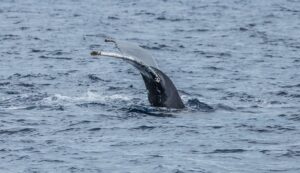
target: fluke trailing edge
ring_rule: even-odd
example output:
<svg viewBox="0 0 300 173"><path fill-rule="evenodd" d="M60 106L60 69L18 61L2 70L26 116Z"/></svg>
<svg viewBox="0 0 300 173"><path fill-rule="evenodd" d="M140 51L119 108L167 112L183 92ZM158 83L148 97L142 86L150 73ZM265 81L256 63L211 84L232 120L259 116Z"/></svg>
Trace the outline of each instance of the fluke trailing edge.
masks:
<svg viewBox="0 0 300 173"><path fill-rule="evenodd" d="M111 42L115 43L117 48L119 49L120 53L116 53L103 51L95 51L91 52L91 56L106 56L121 59L127 62L137 68L141 74L148 92L148 100L152 106L161 107L173 108L180 109L185 107L180 97L176 88L171 80L168 76L158 69L158 67L155 61L149 53L137 45L126 41L119 41L111 39L106 39L105 42Z"/></svg>

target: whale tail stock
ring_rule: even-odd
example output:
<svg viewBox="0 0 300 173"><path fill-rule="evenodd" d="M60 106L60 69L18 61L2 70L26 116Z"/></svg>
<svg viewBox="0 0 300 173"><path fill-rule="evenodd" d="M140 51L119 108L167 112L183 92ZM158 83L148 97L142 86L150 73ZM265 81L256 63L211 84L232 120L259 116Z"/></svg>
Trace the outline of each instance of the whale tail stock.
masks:
<svg viewBox="0 0 300 173"><path fill-rule="evenodd" d="M117 41L113 39L105 39L105 42L111 42L115 43L116 47L119 49L120 53L116 53L103 51L92 51L91 54L93 56L106 56L121 59L132 65L137 69L138 69L141 74L148 92L148 100L152 106L161 107L173 108L180 109L185 107L181 99L175 86L171 80L168 76L158 69L158 66L156 62L149 53L137 45L126 41Z"/></svg>

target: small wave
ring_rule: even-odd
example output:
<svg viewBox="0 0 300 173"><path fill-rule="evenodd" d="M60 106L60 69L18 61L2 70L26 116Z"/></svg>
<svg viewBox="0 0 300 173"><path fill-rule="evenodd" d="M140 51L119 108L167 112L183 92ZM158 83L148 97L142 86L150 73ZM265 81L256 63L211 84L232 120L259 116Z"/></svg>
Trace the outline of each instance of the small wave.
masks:
<svg viewBox="0 0 300 173"><path fill-rule="evenodd" d="M14 128L16 129L12 129L0 130L0 135L11 135L20 133L24 133L25 134L30 133L36 131L36 129L32 128Z"/></svg>
<svg viewBox="0 0 300 173"><path fill-rule="evenodd" d="M8 80L15 79L31 78L42 78L48 80L52 80L56 78L47 74L43 74L39 73L35 74L34 73L28 74L23 74L23 75L19 73L16 73L12 75L7 78Z"/></svg>
<svg viewBox="0 0 300 173"><path fill-rule="evenodd" d="M277 116L282 117L283 117L289 120L296 121L300 121L300 114L293 114L289 115L285 114L280 114Z"/></svg>
<svg viewBox="0 0 300 173"><path fill-rule="evenodd" d="M300 114L293 114L289 116L289 120L300 121Z"/></svg>
<svg viewBox="0 0 300 173"><path fill-rule="evenodd" d="M31 49L31 52L34 53L40 53L45 52L45 50L35 49Z"/></svg>
<svg viewBox="0 0 300 173"><path fill-rule="evenodd" d="M84 124L88 124L92 122L87 120L82 120L84 121L80 121L75 123L73 123L68 126L74 126Z"/></svg>
<svg viewBox="0 0 300 173"><path fill-rule="evenodd" d="M216 129L220 129L224 127L225 126L221 126L216 125L212 126L208 126L211 128Z"/></svg>
<svg viewBox="0 0 300 173"><path fill-rule="evenodd" d="M174 115L173 115L171 110L169 110L162 108L155 108L143 106L134 106L127 108L123 108L119 110L124 110L128 112L129 113L134 114L145 115L161 117L174 117Z"/></svg>
<svg viewBox="0 0 300 173"><path fill-rule="evenodd" d="M82 107L96 107L100 106L101 107L106 105L106 104L98 102L91 102L87 103L77 104L77 106Z"/></svg>
<svg viewBox="0 0 300 173"><path fill-rule="evenodd" d="M43 100L45 98L49 96L45 93L38 93L33 95L28 94L24 94L13 97L11 97L3 98L2 103L3 105L18 106L18 104L22 104L23 107L25 103L31 103Z"/></svg>
<svg viewBox="0 0 300 173"><path fill-rule="evenodd" d="M100 81L109 82L109 80L106 80L102 79L94 74L89 74L88 77L92 82L99 82Z"/></svg>
<svg viewBox="0 0 300 173"><path fill-rule="evenodd" d="M89 129L89 131L99 131L103 129L99 127L97 127Z"/></svg>
<svg viewBox="0 0 300 173"><path fill-rule="evenodd" d="M14 115L12 113L6 112L0 110L0 114L1 116L8 115Z"/></svg>
<svg viewBox="0 0 300 173"><path fill-rule="evenodd" d="M5 109L10 110L20 110L25 109L28 107L26 106L9 106Z"/></svg>
<svg viewBox="0 0 300 173"><path fill-rule="evenodd" d="M69 132L72 131L77 131L81 129L79 128L66 128L68 129L59 130L55 131L54 134L63 133Z"/></svg>
<svg viewBox="0 0 300 173"><path fill-rule="evenodd" d="M159 50L169 47L167 45L163 44L161 44L155 43L155 46L140 46L145 49L155 50Z"/></svg>
<svg viewBox="0 0 300 173"><path fill-rule="evenodd" d="M285 91L280 91L276 93L276 95L281 96L287 96L289 94Z"/></svg>
<svg viewBox="0 0 300 173"><path fill-rule="evenodd" d="M214 110L215 109L211 106L203 102L200 102L198 99L194 98L195 99L190 99L187 101L187 105L189 109L190 108L193 110L207 112L213 112Z"/></svg>
<svg viewBox="0 0 300 173"><path fill-rule="evenodd" d="M29 88L33 88L34 86L34 84L26 83L20 82L22 83L18 83L17 85L23 87Z"/></svg>
<svg viewBox="0 0 300 173"><path fill-rule="evenodd" d="M66 161L54 159L43 159L45 160L41 160L38 162L42 162L55 163L63 163Z"/></svg>
<svg viewBox="0 0 300 173"><path fill-rule="evenodd" d="M211 152L210 153L210 154L219 153L240 153L245 152L248 150L240 149L217 149Z"/></svg>
<svg viewBox="0 0 300 173"><path fill-rule="evenodd" d="M140 12L136 12L135 15L137 16L142 15L151 16L155 16L155 13L144 11L146 10L141 10Z"/></svg>
<svg viewBox="0 0 300 173"><path fill-rule="evenodd" d="M6 91L5 93L9 95L13 95L20 94L20 92L16 91Z"/></svg>
<svg viewBox="0 0 300 173"><path fill-rule="evenodd" d="M291 94L290 97L295 98L300 98L300 94Z"/></svg>
<svg viewBox="0 0 300 173"><path fill-rule="evenodd" d="M291 158L292 157L299 157L300 155L300 150L295 150L297 151L293 150L286 150L288 151L280 156L289 157Z"/></svg>
<svg viewBox="0 0 300 173"><path fill-rule="evenodd" d="M243 31L248 31L250 29L246 27L241 27L240 26L239 31L245 32Z"/></svg>
<svg viewBox="0 0 300 173"><path fill-rule="evenodd" d="M13 106L11 105L9 106L5 109L10 110L47 110L45 109L50 110L64 111L65 110L64 106L60 105L55 105L51 106L45 105L40 105L24 106Z"/></svg>
<svg viewBox="0 0 300 173"><path fill-rule="evenodd" d="M91 50L101 48L101 45L97 44L91 44L89 47Z"/></svg>
<svg viewBox="0 0 300 173"><path fill-rule="evenodd" d="M186 29L188 30L181 29L177 29L177 28L173 31L176 32L207 32L211 30L207 29L199 29L201 28L197 29Z"/></svg>
<svg viewBox="0 0 300 173"><path fill-rule="evenodd" d="M10 82L0 82L0 86L5 86L10 84Z"/></svg>
<svg viewBox="0 0 300 173"><path fill-rule="evenodd" d="M250 131L254 132L263 133L282 133L288 131L292 131L296 130L295 127L291 126L284 126L286 127L279 125L270 125L262 127L257 127L252 125L242 124L235 127L238 128L245 128Z"/></svg>
<svg viewBox="0 0 300 173"><path fill-rule="evenodd" d="M207 66L209 67L204 67L204 69L212 70L215 71L220 70L224 70L224 68L213 66Z"/></svg>
<svg viewBox="0 0 300 173"><path fill-rule="evenodd" d="M18 35L8 34L4 35L0 35L0 40L6 41L7 40L18 40L22 38Z"/></svg>
<svg viewBox="0 0 300 173"><path fill-rule="evenodd" d="M122 87L110 86L109 87L107 90L109 91L113 91L122 90L123 88Z"/></svg>
<svg viewBox="0 0 300 173"><path fill-rule="evenodd" d="M72 60L72 58L70 57L54 57L42 55L43 56L39 56L39 58L44 59L53 59L66 60Z"/></svg>
<svg viewBox="0 0 300 173"><path fill-rule="evenodd" d="M109 95L101 94L89 91L87 93L81 96L68 96L59 94L55 94L47 97L42 100L42 103L47 104L53 105L62 104L62 105L75 104L80 107L92 107L103 106L108 105L105 103L110 102L108 103L115 101L120 102L125 101L129 101L133 99L127 96L119 94Z"/></svg>
<svg viewBox="0 0 300 173"><path fill-rule="evenodd" d="M156 20L163 21L168 21L175 22L184 21L191 20L189 19L180 18L172 17L167 17L162 15L162 16L157 17Z"/></svg>
<svg viewBox="0 0 300 173"><path fill-rule="evenodd" d="M69 54L68 52L64 52L61 50L53 50L55 51L51 51L49 54L56 56L64 55Z"/></svg>
<svg viewBox="0 0 300 173"><path fill-rule="evenodd" d="M131 129L136 130L152 130L157 127L153 126L142 125L134 128Z"/></svg>
<svg viewBox="0 0 300 173"><path fill-rule="evenodd" d="M9 80L15 78L20 78L22 75L20 73L16 73L12 75L7 78Z"/></svg>
<svg viewBox="0 0 300 173"><path fill-rule="evenodd" d="M107 19L112 20L119 20L121 18L114 16L108 16Z"/></svg>
<svg viewBox="0 0 300 173"><path fill-rule="evenodd" d="M220 110L218 109L229 111L234 111L235 109L229 106L222 104L218 104L216 105L216 109Z"/></svg>

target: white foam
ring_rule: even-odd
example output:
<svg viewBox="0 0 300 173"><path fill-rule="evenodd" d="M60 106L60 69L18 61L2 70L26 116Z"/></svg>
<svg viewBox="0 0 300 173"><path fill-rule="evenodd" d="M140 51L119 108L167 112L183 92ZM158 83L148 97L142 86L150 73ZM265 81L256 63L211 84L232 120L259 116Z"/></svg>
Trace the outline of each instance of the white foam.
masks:
<svg viewBox="0 0 300 173"><path fill-rule="evenodd" d="M4 109L9 110L20 110L25 109L28 107L26 106L10 106Z"/></svg>
<svg viewBox="0 0 300 173"><path fill-rule="evenodd" d="M55 94L46 98L43 99L42 102L54 104L57 103L62 103L66 104L71 103L75 103L94 102L101 102L105 103L111 101L115 101L119 100L124 101L128 101L133 99L125 95L119 94L107 95L103 93L98 93L90 91L88 91L81 96L70 96L59 94Z"/></svg>

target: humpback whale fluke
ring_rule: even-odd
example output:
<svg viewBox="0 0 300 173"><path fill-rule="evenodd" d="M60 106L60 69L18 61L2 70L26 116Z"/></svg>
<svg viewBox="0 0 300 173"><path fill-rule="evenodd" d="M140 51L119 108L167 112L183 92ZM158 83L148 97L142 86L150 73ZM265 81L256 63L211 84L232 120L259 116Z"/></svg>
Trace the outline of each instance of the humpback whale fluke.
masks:
<svg viewBox="0 0 300 173"><path fill-rule="evenodd" d="M180 109L185 107L180 97L176 88L171 80L167 75L160 71L157 64L150 54L142 48L135 44L125 41L119 41L112 39L106 39L105 42L111 42L115 43L116 47L119 49L120 53L116 53L103 51L92 51L91 54L93 56L106 56L121 59L127 62L137 68L141 74L148 92L148 100L152 106L161 107L173 108Z"/></svg>

